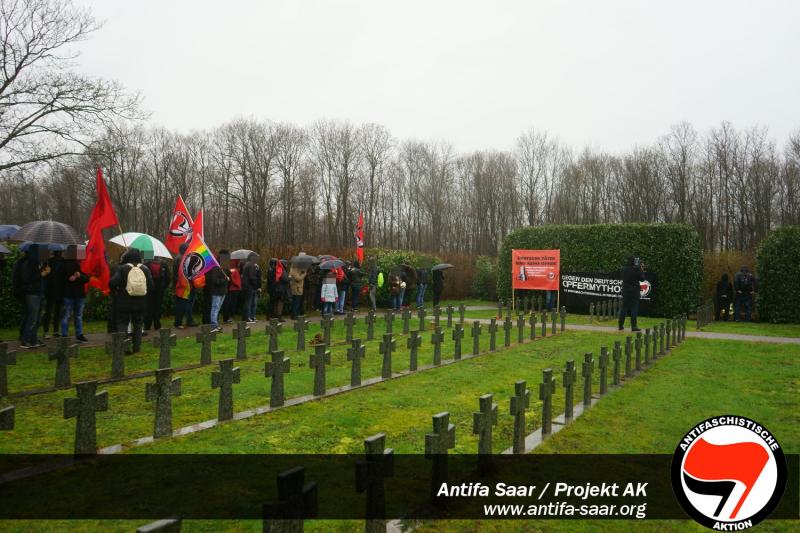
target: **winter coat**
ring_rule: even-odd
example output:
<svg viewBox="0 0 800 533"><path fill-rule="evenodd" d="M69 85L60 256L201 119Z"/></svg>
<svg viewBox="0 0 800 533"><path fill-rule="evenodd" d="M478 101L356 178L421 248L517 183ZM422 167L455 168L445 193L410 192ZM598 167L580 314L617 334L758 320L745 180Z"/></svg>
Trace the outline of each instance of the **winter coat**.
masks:
<svg viewBox="0 0 800 533"><path fill-rule="evenodd" d="M147 296L130 296L127 292L126 288L127 286L128 274L132 268L131 264L126 263L119 266L109 281L109 287L115 291L117 310L124 312L143 312L146 308L146 304ZM145 265L139 264L145 275L148 294L154 290L152 278L150 271Z"/></svg>
<svg viewBox="0 0 800 533"><path fill-rule="evenodd" d="M644 274L640 269L631 265L627 265L622 268L622 291L623 297L634 298L639 298L641 290L640 286L640 282L645 280Z"/></svg>
<svg viewBox="0 0 800 533"><path fill-rule="evenodd" d="M209 271L206 275L206 283L205 290L213 296L226 296L228 289L228 279L224 272L220 267L216 266Z"/></svg>
<svg viewBox="0 0 800 533"><path fill-rule="evenodd" d="M304 291L304 285L308 270L299 268L293 265L289 271L289 283L292 296L302 296Z"/></svg>
<svg viewBox="0 0 800 533"><path fill-rule="evenodd" d="M262 284L261 277L261 270L258 264L254 262L248 262L244 267L242 271L242 290L247 291L256 291L260 289Z"/></svg>
<svg viewBox="0 0 800 533"><path fill-rule="evenodd" d="M326 277L323 283L321 291L321 302L332 303L336 302L338 296L338 292L336 283L335 278L330 277Z"/></svg>
<svg viewBox="0 0 800 533"><path fill-rule="evenodd" d="M76 260L68 260L63 262L59 271L61 278L60 282L63 287L63 298L73 298L71 299L85 298L85 286L89 280L89 276L83 273L80 269L80 263ZM80 274L73 282L69 280L76 272Z"/></svg>
<svg viewBox="0 0 800 533"><path fill-rule="evenodd" d="M230 280L228 286L228 292L237 292L242 290L242 281L241 274L237 268L233 268L228 271L228 275Z"/></svg>

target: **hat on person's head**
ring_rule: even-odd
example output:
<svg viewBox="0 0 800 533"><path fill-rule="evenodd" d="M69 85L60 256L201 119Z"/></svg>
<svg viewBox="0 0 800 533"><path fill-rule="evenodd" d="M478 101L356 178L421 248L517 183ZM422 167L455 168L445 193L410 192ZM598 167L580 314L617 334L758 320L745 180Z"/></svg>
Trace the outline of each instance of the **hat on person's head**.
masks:
<svg viewBox="0 0 800 533"><path fill-rule="evenodd" d="M136 248L130 248L126 254L125 262L130 263L137 264L142 262L142 255L140 250Z"/></svg>

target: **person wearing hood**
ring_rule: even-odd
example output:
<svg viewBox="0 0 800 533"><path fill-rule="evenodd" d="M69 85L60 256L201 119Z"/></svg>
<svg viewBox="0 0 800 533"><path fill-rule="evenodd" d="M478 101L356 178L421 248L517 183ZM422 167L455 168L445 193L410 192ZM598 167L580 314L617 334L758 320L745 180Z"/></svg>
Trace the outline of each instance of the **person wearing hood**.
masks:
<svg viewBox="0 0 800 533"><path fill-rule="evenodd" d="M289 271L289 284L291 295L291 316L294 321L299 316L303 315L303 307L304 293L306 278L308 273L308 269L296 264L291 264Z"/></svg>
<svg viewBox="0 0 800 533"><path fill-rule="evenodd" d="M715 288L715 320L720 321L722 315L724 314L724 321L728 321L730 318L730 307L733 297L733 287L729 281L729 277L727 273L723 273Z"/></svg>
<svg viewBox="0 0 800 533"><path fill-rule="evenodd" d="M618 320L618 328L620 331L624 330L624 325L627 314L631 316L631 331L636 332L640 331L637 322L641 291L640 282L645 280L644 269L643 263L631 255L627 260L625 265L622 269L622 304L620 308Z"/></svg>
<svg viewBox="0 0 800 533"><path fill-rule="evenodd" d="M126 331L129 322L132 326L132 353L138 353L141 349L142 330L147 301L147 294L153 290L153 282L150 271L142 262L141 252L135 248L131 248L124 254L123 262L109 281L109 287L118 291L119 299L117 311L117 332Z"/></svg>
<svg viewBox="0 0 800 533"><path fill-rule="evenodd" d="M13 277L14 287L14 295L21 301L24 311L20 331L21 348L37 348L45 345L37 337L38 332L40 312L44 295L44 280L50 273L50 267L40 259L40 245L32 244L25 251L23 257L18 260L14 267Z"/></svg>
<svg viewBox="0 0 800 533"><path fill-rule="evenodd" d="M179 289L183 288L178 286L179 276L179 271L183 257L190 244L184 243L179 246L179 254L174 261L173 268L173 279L175 283L175 308L174 327L178 329L184 329L183 323L184 317L186 320L186 326L191 327L195 326L192 312L194 302L196 295L194 287L192 287L188 298L184 298L179 295Z"/></svg>
<svg viewBox="0 0 800 533"><path fill-rule="evenodd" d="M734 289L736 294L734 302L734 321L738 321L740 317L740 309L744 311L744 321L749 322L752 320L751 313L753 301L753 295L757 290L755 277L749 270L748 266L743 265L740 270L736 275L734 279Z"/></svg>
<svg viewBox="0 0 800 533"><path fill-rule="evenodd" d="M241 274L242 286L242 290L244 297L244 301L243 320L249 323L256 323L256 317L258 298L261 292L261 270L257 261L258 255L252 252L248 257Z"/></svg>

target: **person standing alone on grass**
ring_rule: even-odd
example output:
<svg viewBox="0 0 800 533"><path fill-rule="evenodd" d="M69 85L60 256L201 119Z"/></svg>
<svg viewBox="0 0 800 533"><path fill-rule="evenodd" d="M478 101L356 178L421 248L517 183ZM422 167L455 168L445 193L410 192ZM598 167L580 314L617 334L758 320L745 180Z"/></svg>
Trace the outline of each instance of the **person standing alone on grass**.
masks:
<svg viewBox="0 0 800 533"><path fill-rule="evenodd" d="M644 266L638 258L632 256L628 258L627 263L622 269L622 303L619 313L619 331L624 330L624 326L626 315L630 315L631 319L631 331L636 332L640 331L637 324L638 310L641 291L640 282L644 280Z"/></svg>
<svg viewBox="0 0 800 533"><path fill-rule="evenodd" d="M117 309L117 332L127 331L128 323L132 324L132 353L140 352L141 346L142 330L148 292L153 290L153 283L150 271L143 265L140 251L135 248L130 248L123 258L123 262L109 282L109 288L118 289L119 301Z"/></svg>
<svg viewBox="0 0 800 533"><path fill-rule="evenodd" d="M736 275L734 279L734 289L736 293L734 304L734 321L738 321L740 317L740 308L743 308L744 314L744 319L747 323L751 321L751 312L753 301L753 295L756 291L756 279L745 264Z"/></svg>
<svg viewBox="0 0 800 533"><path fill-rule="evenodd" d="M724 321L728 321L730 318L730 306L733 295L733 289L727 273L723 273L720 280L716 283L715 298L715 320L720 321L722 313L724 315Z"/></svg>

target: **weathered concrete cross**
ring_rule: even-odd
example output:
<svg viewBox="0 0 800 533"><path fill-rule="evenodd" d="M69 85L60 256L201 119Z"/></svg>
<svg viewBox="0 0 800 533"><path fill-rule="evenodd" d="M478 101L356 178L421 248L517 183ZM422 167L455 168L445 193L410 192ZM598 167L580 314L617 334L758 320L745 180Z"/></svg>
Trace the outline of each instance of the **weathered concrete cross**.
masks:
<svg viewBox="0 0 800 533"><path fill-rule="evenodd" d="M525 419L525 414L530 405L530 392L526 386L526 381L517 381L515 384L515 393L510 400L510 414L514 417L513 440L512 449L515 454L525 452L526 422Z"/></svg>
<svg viewBox="0 0 800 533"><path fill-rule="evenodd" d="M49 351L47 359L51 361L56 360L55 387L58 389L71 387L70 358L76 358L78 354L78 348L77 344L73 344L69 338L61 337L56 340L55 344Z"/></svg>
<svg viewBox="0 0 800 533"><path fill-rule="evenodd" d="M213 326L209 324L200 325L200 331L196 333L195 339L197 343L201 343L201 357L200 364L205 366L212 363L211 343L216 341L216 333Z"/></svg>
<svg viewBox="0 0 800 533"><path fill-rule="evenodd" d="M234 366L234 358L220 360L218 363L221 370L212 372L211 377L211 389L219 388L218 420L222 421L231 419L233 416L233 385L240 383L240 369Z"/></svg>
<svg viewBox="0 0 800 533"><path fill-rule="evenodd" d="M154 372L156 380L155 383L146 383L145 396L146 401L155 403L154 430L154 438L170 437L173 433L172 418L172 396L181 396L181 378L172 379L173 371L171 368L162 368Z"/></svg>
<svg viewBox="0 0 800 533"><path fill-rule="evenodd" d="M290 372L290 358L284 358L284 351L275 351L271 353L272 361L265 363L265 377L271 377L270 400L270 408L282 406L285 400L284 379L284 374Z"/></svg>
<svg viewBox="0 0 800 533"><path fill-rule="evenodd" d="M353 387L361 385L361 360L365 358L366 351L366 347L362 344L360 339L353 339L351 346L347 351L347 360L352 362L351 369L351 379L350 383Z"/></svg>
<svg viewBox="0 0 800 533"><path fill-rule="evenodd" d="M171 360L171 348L176 346L177 336L171 332L171 328L162 328L158 330L158 335L153 337L152 342L154 346L159 349L159 369L172 367Z"/></svg>
<svg viewBox="0 0 800 533"><path fill-rule="evenodd" d="M418 349L421 345L422 339L418 331L414 330L415 331L411 331L406 343L409 350L409 370L413 371L417 370L418 364Z"/></svg>
<svg viewBox="0 0 800 533"><path fill-rule="evenodd" d="M98 384L97 380L75 383L77 398L64 398L63 419L76 418L76 428L74 450L75 455L88 454L95 454L97 449L96 438L96 413L108 410L108 395L107 391L96 393Z"/></svg>
<svg viewBox="0 0 800 533"><path fill-rule="evenodd" d="M314 346L315 352L309 356L309 367L316 369L315 370L314 387L314 396L323 396L326 392L326 365L331 364L331 353L324 344L318 344Z"/></svg>

